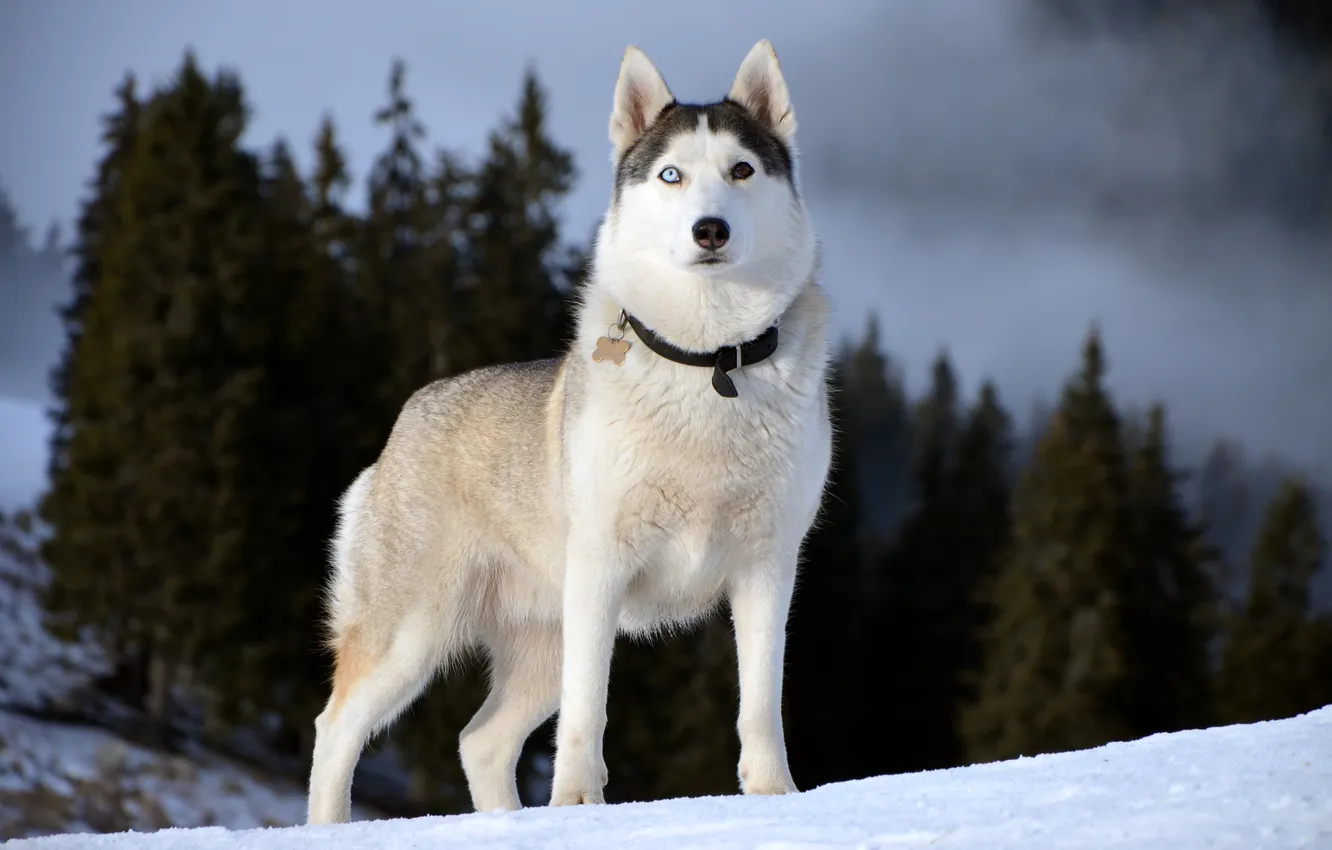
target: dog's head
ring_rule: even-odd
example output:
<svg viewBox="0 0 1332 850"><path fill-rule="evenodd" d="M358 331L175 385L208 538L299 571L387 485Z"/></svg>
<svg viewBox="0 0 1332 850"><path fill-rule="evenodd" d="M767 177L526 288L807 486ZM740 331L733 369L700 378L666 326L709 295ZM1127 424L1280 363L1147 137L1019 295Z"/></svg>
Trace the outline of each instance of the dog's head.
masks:
<svg viewBox="0 0 1332 850"><path fill-rule="evenodd" d="M787 87L771 44L762 39L745 56L726 99L703 105L678 103L654 64L640 49L629 47L623 58L615 90L610 126L615 176L612 206L598 238L597 263L606 284L627 308L666 331L686 320L682 312L707 323L710 307L727 315L711 317L729 326L703 336L755 332L781 312L813 273L816 242L795 180L795 117Z"/></svg>

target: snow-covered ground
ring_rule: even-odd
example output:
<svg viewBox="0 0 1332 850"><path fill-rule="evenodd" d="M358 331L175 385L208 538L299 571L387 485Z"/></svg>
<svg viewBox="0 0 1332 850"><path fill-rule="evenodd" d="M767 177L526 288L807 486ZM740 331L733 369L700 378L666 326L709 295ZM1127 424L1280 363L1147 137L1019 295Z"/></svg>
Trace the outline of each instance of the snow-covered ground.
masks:
<svg viewBox="0 0 1332 850"><path fill-rule="evenodd" d="M45 565L19 552L0 551L0 840L33 835L151 829L219 824L233 829L301 823L304 819L304 789L297 783L273 780L199 748L185 756L160 753L129 744L107 730L38 720L18 712L76 712L94 678L108 670L104 657L90 642L66 642L49 633L42 622L39 592L47 577ZM20 551L35 543L30 535L17 535ZM361 818L374 814L357 807Z"/></svg>
<svg viewBox="0 0 1332 850"><path fill-rule="evenodd" d="M63 836L14 842L5 846L25 850L223 850L464 847L471 848L759 848L777 850L828 848L1084 848L1332 848L1332 706L1300 717L1273 722L1164 735L1082 751L951 770L884 777L826 786L786 798L718 797L613 806L529 809L518 812L353 823L349 825L232 831L217 827L138 834Z"/></svg>
<svg viewBox="0 0 1332 850"><path fill-rule="evenodd" d="M55 638L45 629L39 595L49 580L49 569L35 557L38 541L36 529L23 530L7 523L0 531L18 551L11 551L0 542L0 708L16 708L34 711L65 708L93 678L107 672L102 653L89 641L64 642ZM45 483L49 424L39 404L0 397L0 512L9 513L34 505Z"/></svg>
<svg viewBox="0 0 1332 850"><path fill-rule="evenodd" d="M302 823L305 815L305 792L298 784L264 779L228 760L199 751L186 756L163 754L129 744L103 730L39 721L0 711L0 840L21 836L63 833L46 846L59 847L74 834L216 825L238 830ZM358 808L360 818L373 816Z"/></svg>
<svg viewBox="0 0 1332 850"><path fill-rule="evenodd" d="M49 569L29 553L0 550L0 708L18 708L33 711L68 708L91 681L108 670L102 652L89 640L66 642L49 633L44 625L40 594L49 579ZM35 539L30 535L19 535L17 529L9 528L6 532L15 536L20 547L27 550L35 548Z"/></svg>

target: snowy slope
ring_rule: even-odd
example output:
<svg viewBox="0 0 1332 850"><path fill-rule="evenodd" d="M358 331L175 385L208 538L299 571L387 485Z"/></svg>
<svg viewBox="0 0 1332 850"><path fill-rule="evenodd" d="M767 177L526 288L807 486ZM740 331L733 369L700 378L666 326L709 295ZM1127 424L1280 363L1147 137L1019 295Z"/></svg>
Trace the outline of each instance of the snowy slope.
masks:
<svg viewBox="0 0 1332 850"><path fill-rule="evenodd" d="M184 758L152 751L127 743L108 730L38 720L18 712L75 711L85 700L93 679L108 669L104 657L90 641L65 642L48 632L43 623L39 594L48 577L45 565L24 553L36 543L34 537L9 529L17 537L18 551L0 550L0 841L19 836L221 824L234 829L302 823L306 798L300 784L270 779L231 761L197 749ZM358 807L358 817L375 817L375 813Z"/></svg>
<svg viewBox="0 0 1332 850"><path fill-rule="evenodd" d="M305 792L299 784L264 778L224 758L201 751L184 756L165 754L129 744L105 730L40 721L0 711L0 841L16 836L82 832L94 833L218 824L234 829L300 824L305 818ZM365 818L375 815L357 806L356 817ZM58 847L71 836L62 836L46 846Z"/></svg>
<svg viewBox="0 0 1332 850"><path fill-rule="evenodd" d="M0 551L0 841L18 836L221 824L234 829L301 823L304 819L305 795L299 784L268 779L225 759L198 749L184 757L155 752L129 744L107 730L38 720L16 713L76 710L95 677L107 671L106 660L90 641L66 642L47 632L42 621L39 593L48 576L44 564L21 553ZM28 535L19 536L21 549L35 543ZM358 808L360 818L375 814Z"/></svg>
<svg viewBox="0 0 1332 850"><path fill-rule="evenodd" d="M1307 715L1282 721L1166 735L1089 750L944 771L885 777L827 786L787 798L706 798L616 806L530 809L518 812L232 832L217 827L136 835L64 836L9 843L12 850L165 850L249 850L466 847L471 848L758 848L784 850L842 847L872 848L929 847L998 850L1005 848L1201 848L1332 847L1332 706Z"/></svg>
<svg viewBox="0 0 1332 850"><path fill-rule="evenodd" d="M300 823L304 819L305 795L299 784L273 780L213 754L196 750L188 758L155 752L129 744L107 730L37 720L21 713L74 712L86 701L92 681L109 670L104 655L88 640L64 641L49 633L43 621L40 594L50 577L48 568L35 557L37 534L9 524L2 529L12 539L13 549L0 546L0 841L16 836L220 824L235 829ZM0 397L0 511L9 512L33 505L44 485L49 426L39 405ZM358 806L358 817L374 817L375 813Z"/></svg>
<svg viewBox="0 0 1332 850"><path fill-rule="evenodd" d="M68 708L79 700L81 694L97 676L104 674L108 668L102 652L90 640L64 641L51 634L44 624L40 595L50 578L48 567L36 558L37 537L31 533L25 534L12 527L0 527L0 531L11 536L17 552L0 547L0 709L15 708L33 711Z"/></svg>
<svg viewBox="0 0 1332 850"><path fill-rule="evenodd" d="M0 511L10 512L31 505L46 484L47 443L50 427L42 407L37 403L0 396Z"/></svg>
<svg viewBox="0 0 1332 850"><path fill-rule="evenodd" d="M56 638L47 631L43 622L39 595L48 578L45 566L39 562L15 559L0 551L0 706L30 710L64 709L70 707L94 678L108 670L104 656L90 640L67 642Z"/></svg>

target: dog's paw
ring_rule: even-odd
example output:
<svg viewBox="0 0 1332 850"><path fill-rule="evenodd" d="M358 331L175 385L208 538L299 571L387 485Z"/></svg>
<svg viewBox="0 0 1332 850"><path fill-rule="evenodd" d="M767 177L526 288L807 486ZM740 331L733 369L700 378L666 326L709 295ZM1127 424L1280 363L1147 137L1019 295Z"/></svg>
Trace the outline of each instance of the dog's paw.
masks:
<svg viewBox="0 0 1332 850"><path fill-rule="evenodd" d="M741 785L743 793L747 795L759 795L770 796L799 793L793 781L777 777L765 777L758 781L742 781Z"/></svg>
<svg viewBox="0 0 1332 850"><path fill-rule="evenodd" d="M550 801L550 806L563 806L593 804L604 804L604 791L600 789L594 790L554 789Z"/></svg>
<svg viewBox="0 0 1332 850"><path fill-rule="evenodd" d="M608 771L603 759L596 768L588 770L579 775L580 771L563 772L557 767L552 785L551 806L595 804L604 804L604 789L608 782Z"/></svg>
<svg viewBox="0 0 1332 850"><path fill-rule="evenodd" d="M776 758L746 760L742 757L738 770L739 779L742 792L747 795L777 795L799 793L797 788L786 765Z"/></svg>

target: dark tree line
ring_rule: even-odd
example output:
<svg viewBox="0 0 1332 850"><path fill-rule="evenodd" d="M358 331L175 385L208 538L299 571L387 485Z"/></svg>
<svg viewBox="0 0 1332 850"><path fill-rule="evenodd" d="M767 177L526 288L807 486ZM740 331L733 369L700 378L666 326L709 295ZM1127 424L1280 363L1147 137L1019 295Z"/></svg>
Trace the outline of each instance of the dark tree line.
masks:
<svg viewBox="0 0 1332 850"><path fill-rule="evenodd" d="M38 511L52 531L41 552L56 576L46 600L53 629L93 629L118 664L102 688L142 711L144 733L167 747L192 734L218 744L239 729L263 729L269 747L305 762L330 669L318 623L335 499L379 450L404 399L425 382L490 363L546 356L561 350L585 256L561 234L553 209L576 177L571 156L546 131L544 94L533 73L478 158L428 146L400 64L393 65L386 104L374 117L387 141L362 184L364 211L351 210L352 181L331 118L320 127L304 174L284 141L259 151L240 144L249 114L238 77L205 73L188 54L172 80L148 93L127 76L103 122L102 152L78 219L64 356L57 372L51 486ZM1104 387L1108 358L1094 329L1056 405L1023 429L989 382L967 397L945 351L934 360L929 387L913 399L870 323L862 339L839 350L833 377L838 450L822 517L808 539L791 619L784 708L793 770L799 786L1080 747L1157 732L1292 714L1332 702L1332 627L1309 604L1309 585L1327 559L1313 489L1291 477L1265 507L1241 492L1251 475L1241 459L1220 445L1192 487L1172 464L1165 408L1124 414ZM724 611L703 626L647 645L620 643L612 676L606 751L613 800L735 792L735 657ZM456 736L482 699L483 663L434 687L389 736L409 780L405 811L466 809ZM519 769L530 779L551 747L549 726L534 735Z"/></svg>
<svg viewBox="0 0 1332 850"><path fill-rule="evenodd" d="M103 152L79 218L74 250L74 296L65 313L67 348L54 380L58 398L49 490L39 510L53 532L42 553L57 573L46 602L55 629L94 627L119 663L110 688L145 706L147 731L164 744L184 708L201 712L207 735L263 719L278 726L281 745L306 753L328 675L317 623L335 500L359 470L373 461L407 395L432 379L500 360L540 357L558 351L567 325L567 294L582 258L561 242L551 208L573 181L572 158L545 133L543 91L529 74L513 117L495 130L479 163L423 149L423 131L405 91L402 65L393 68L388 103L375 117L389 139L366 181L366 213L352 214L346 204L351 183L331 119L319 129L310 174L301 174L284 141L260 152L240 145L249 114L239 79L225 71L209 77L188 55L169 84L142 94L131 77L118 88L116 108L104 119ZM443 733L456 733L452 699L438 699L407 722L404 737L429 734L429 717L450 715ZM409 768L436 769L438 748L403 746Z"/></svg>

